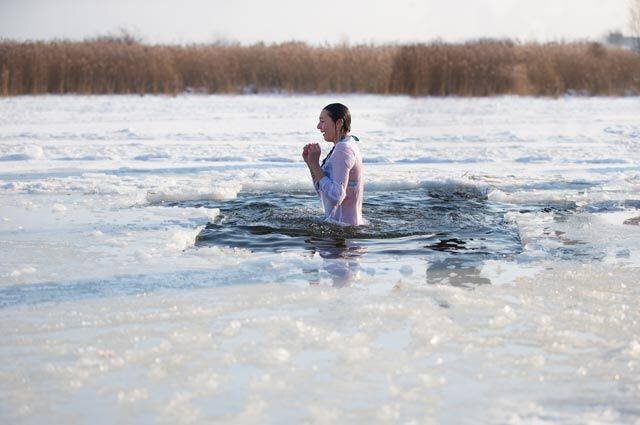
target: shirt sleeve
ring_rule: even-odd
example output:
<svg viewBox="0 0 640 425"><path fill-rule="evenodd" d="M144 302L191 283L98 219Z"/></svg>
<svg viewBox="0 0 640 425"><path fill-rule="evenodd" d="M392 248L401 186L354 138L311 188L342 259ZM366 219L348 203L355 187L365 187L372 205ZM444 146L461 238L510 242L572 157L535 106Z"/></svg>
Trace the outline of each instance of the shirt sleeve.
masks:
<svg viewBox="0 0 640 425"><path fill-rule="evenodd" d="M324 176L318 183L318 190L334 205L340 205L346 196L346 192L350 171L355 164L355 156L352 150L345 146L339 146L334 151L331 158L332 168L331 178Z"/></svg>

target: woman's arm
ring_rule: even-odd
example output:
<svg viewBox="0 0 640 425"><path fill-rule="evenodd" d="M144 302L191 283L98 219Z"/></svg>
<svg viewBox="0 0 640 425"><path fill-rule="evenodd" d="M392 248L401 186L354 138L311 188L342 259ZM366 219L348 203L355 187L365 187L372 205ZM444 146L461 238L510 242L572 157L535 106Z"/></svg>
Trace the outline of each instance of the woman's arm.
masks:
<svg viewBox="0 0 640 425"><path fill-rule="evenodd" d="M305 163L308 166L311 176L313 182L315 187L315 182L314 178L313 173L309 167L308 161L308 157L309 149L310 144L308 144L304 146L302 154L302 157Z"/></svg>
<svg viewBox="0 0 640 425"><path fill-rule="evenodd" d="M314 184L315 184L325 177L325 174L318 163L312 163L308 165L311 173Z"/></svg>
<svg viewBox="0 0 640 425"><path fill-rule="evenodd" d="M315 187L317 187L317 182L321 180L325 175L321 168L319 164L319 159L321 151L319 144L310 144L306 145L303 149L303 158L309 169Z"/></svg>

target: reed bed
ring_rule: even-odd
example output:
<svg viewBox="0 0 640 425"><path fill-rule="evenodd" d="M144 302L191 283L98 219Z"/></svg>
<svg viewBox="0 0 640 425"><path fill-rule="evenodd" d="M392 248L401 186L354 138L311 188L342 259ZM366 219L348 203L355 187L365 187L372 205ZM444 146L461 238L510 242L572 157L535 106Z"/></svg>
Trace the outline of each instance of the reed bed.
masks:
<svg viewBox="0 0 640 425"><path fill-rule="evenodd" d="M608 49L597 43L567 43L523 44L507 41L483 40L459 44L433 43L428 44L312 46L298 42L267 45L263 43L248 46L219 44L178 46L172 45L147 45L128 38L102 38L88 41L19 42L0 40L0 96L53 93L102 94L176 94L184 92L219 93L260 93L264 92L408 94L418 96L486 96L508 94L557 96L569 92L587 95L623 95L640 93L640 54L629 51Z"/></svg>

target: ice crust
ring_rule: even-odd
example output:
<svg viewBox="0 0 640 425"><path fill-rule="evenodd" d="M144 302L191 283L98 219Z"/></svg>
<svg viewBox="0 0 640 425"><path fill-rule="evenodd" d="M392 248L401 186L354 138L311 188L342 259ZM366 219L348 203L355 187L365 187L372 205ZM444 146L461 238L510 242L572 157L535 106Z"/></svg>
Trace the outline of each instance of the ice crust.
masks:
<svg viewBox="0 0 640 425"><path fill-rule="evenodd" d="M323 96L174 96L49 96L0 99L0 423L76 422L81 423L157 422L304 423L406 422L411 423L632 423L640 420L640 318L639 314L640 226L630 224L640 213L640 105L635 98L559 98L425 99L355 95L342 98ZM300 154L301 145L320 140L315 125L321 107L335 100L349 104L366 165L366 193L422 188L443 191L471 191L512 209L505 218L517 230L524 250L514 258L486 261L469 268L410 256L366 257L350 261L291 253L260 253L226 247L194 247L195 235L221 212L215 208L170 206L177 201L229 200L244 192L314 193ZM531 204L550 207L532 211Z"/></svg>
<svg viewBox="0 0 640 425"><path fill-rule="evenodd" d="M394 289L387 286L378 293L368 285L343 288L271 284L144 293L135 295L32 305L0 310L3 359L12 361L0 367L5 420L38 423L50 417L95 423L95 411L109 412L97 422L231 422L235 423L330 422L366 422L545 423L629 423L637 419L637 401L640 396L640 361L637 270L586 265L575 267L545 264L546 269L532 278L518 278L508 284L480 287L473 291L455 287L426 285L419 279L406 279Z"/></svg>

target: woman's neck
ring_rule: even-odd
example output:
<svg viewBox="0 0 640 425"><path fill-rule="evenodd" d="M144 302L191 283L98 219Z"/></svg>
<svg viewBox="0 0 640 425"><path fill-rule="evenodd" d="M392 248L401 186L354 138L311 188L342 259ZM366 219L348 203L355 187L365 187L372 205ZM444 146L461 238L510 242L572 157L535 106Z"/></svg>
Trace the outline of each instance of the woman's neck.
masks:
<svg viewBox="0 0 640 425"><path fill-rule="evenodd" d="M349 135L349 133L346 133L336 139L333 143L334 143L334 147L336 145L343 140L345 140Z"/></svg>

